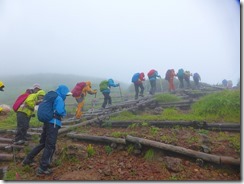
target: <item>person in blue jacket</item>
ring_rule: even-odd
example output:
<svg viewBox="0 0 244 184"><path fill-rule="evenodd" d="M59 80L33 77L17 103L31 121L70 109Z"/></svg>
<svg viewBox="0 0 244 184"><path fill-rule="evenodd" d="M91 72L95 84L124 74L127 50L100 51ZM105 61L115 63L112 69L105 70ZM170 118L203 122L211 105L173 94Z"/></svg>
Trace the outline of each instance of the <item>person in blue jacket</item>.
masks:
<svg viewBox="0 0 244 184"><path fill-rule="evenodd" d="M161 77L158 73L158 71L157 71L153 69L148 72L148 76L150 83L151 87L149 93L152 95L154 95L156 91L156 80L157 78L161 78Z"/></svg>
<svg viewBox="0 0 244 184"><path fill-rule="evenodd" d="M115 84L113 79L109 79L107 82L106 80L101 82L100 85L100 90L102 93L104 97L104 101L102 105L102 108L105 108L107 104L111 105L112 104L112 100L110 95L110 91L111 87L118 87L119 85L119 83Z"/></svg>
<svg viewBox="0 0 244 184"><path fill-rule="evenodd" d="M57 138L58 134L58 131L62 125L61 118L65 117L66 115L65 102L66 96L72 95L67 86L63 85L60 85L56 90L55 92L57 93L56 97L53 102L53 114L55 114L51 120L47 122L43 122L43 130L41 134L40 140L38 145L32 149L32 150L25 158L22 163L22 165L31 165L33 162L34 157L44 148L43 153L41 158L39 167L36 174L39 176L44 175L48 175L52 173L52 170L48 168L51 162L52 158L52 157L55 151Z"/></svg>

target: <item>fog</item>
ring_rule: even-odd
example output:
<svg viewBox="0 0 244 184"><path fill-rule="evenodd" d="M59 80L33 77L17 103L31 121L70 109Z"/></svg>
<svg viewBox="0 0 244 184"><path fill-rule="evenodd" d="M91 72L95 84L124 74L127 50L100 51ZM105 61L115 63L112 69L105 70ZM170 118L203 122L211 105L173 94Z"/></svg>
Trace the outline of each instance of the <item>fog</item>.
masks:
<svg viewBox="0 0 244 184"><path fill-rule="evenodd" d="M193 73L197 72L201 75L202 81L211 84L221 83L223 79L232 80L234 85L240 80L240 2L236 0L110 0L43 0L39 1L27 0L0 0L0 56L1 70L0 75L28 74L37 73L52 73L73 74L105 78L112 78L118 81L130 83L132 75L137 72L147 72L151 69L156 69L163 78L167 70L173 68L177 72L180 67Z"/></svg>

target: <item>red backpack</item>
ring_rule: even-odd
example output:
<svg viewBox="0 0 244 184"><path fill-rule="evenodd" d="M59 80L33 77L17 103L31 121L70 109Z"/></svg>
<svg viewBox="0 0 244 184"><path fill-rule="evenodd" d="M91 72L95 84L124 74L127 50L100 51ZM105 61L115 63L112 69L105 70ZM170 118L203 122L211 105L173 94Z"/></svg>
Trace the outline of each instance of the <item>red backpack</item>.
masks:
<svg viewBox="0 0 244 184"><path fill-rule="evenodd" d="M149 76L147 77L150 77L154 74L156 70L153 69L149 71L147 75Z"/></svg>
<svg viewBox="0 0 244 184"><path fill-rule="evenodd" d="M83 89L86 85L86 83L84 82L79 82L81 83L77 83L76 85L71 92L72 92L72 96L75 97L79 97L80 96Z"/></svg>
<svg viewBox="0 0 244 184"><path fill-rule="evenodd" d="M23 94L22 94L17 98L12 107L15 112L17 112L17 111L19 108L27 98L30 94L31 93L27 93L27 92Z"/></svg>

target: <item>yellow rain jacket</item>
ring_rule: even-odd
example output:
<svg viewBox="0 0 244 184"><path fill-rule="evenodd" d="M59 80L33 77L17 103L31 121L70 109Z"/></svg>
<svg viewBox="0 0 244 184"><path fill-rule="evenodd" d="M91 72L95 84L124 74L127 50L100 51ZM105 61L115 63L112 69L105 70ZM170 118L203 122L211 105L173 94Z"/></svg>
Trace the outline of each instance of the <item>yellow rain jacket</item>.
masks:
<svg viewBox="0 0 244 184"><path fill-rule="evenodd" d="M28 117L31 117L32 116L34 112L34 108L37 103L39 99L38 98L39 96L43 96L45 95L45 91L44 90L40 90L36 93L30 94L24 102L20 107L18 110L18 112L22 112L26 113Z"/></svg>
<svg viewBox="0 0 244 184"><path fill-rule="evenodd" d="M96 90L92 90L91 86L91 82L89 80L87 83L86 81L86 85L83 89L81 95L85 97L87 93L91 94L95 94L98 92Z"/></svg>

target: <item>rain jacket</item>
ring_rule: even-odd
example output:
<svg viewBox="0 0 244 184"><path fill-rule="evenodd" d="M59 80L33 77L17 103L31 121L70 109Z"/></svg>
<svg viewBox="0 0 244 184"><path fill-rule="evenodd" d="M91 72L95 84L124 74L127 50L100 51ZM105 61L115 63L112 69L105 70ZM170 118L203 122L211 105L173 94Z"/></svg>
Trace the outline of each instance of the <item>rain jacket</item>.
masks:
<svg viewBox="0 0 244 184"><path fill-rule="evenodd" d="M0 83L0 91L4 91L3 88L5 87L3 82L1 80Z"/></svg>
<svg viewBox="0 0 244 184"><path fill-rule="evenodd" d="M45 91L41 90L40 89L37 93L33 93L29 95L22 105L21 105L17 111L17 112L21 112L25 113L28 117L31 117L34 113L34 108L35 106L38 102L38 98L39 96L43 96L45 95Z"/></svg>
<svg viewBox="0 0 244 184"><path fill-rule="evenodd" d="M87 84L86 85L83 89L81 93L83 96L86 96L87 93L92 94L96 94L97 93L96 90L92 90L91 86L91 82L89 81L85 83Z"/></svg>
<svg viewBox="0 0 244 184"><path fill-rule="evenodd" d="M108 82L108 88L100 92L105 93L110 93L110 88L113 87L118 87L119 85L120 84L115 84L113 80L114 79L109 79Z"/></svg>
<svg viewBox="0 0 244 184"><path fill-rule="evenodd" d="M139 73L135 73L132 78L132 81L135 85L136 84L142 84L142 81L145 81L145 76L143 72ZM135 78L135 81L133 81L134 80Z"/></svg>
<svg viewBox="0 0 244 184"><path fill-rule="evenodd" d="M65 117L66 115L65 103L66 95L70 92L67 86L63 85L60 85L56 90L56 92L58 95L54 102L53 108L56 114L57 114L62 117ZM61 120L57 119L55 117L48 123L52 123L61 127L62 125Z"/></svg>

